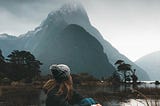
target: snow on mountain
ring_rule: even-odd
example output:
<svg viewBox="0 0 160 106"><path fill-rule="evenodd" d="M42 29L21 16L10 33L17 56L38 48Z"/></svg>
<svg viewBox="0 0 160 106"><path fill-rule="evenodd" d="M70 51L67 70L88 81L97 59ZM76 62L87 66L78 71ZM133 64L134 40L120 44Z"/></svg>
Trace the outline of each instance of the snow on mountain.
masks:
<svg viewBox="0 0 160 106"><path fill-rule="evenodd" d="M64 5L60 8L54 11L53 11L50 13L49 14L46 20L44 20L40 26L42 27L49 24L50 23L56 24L57 23L62 22L63 22L63 21L68 23L66 24L77 24L82 26L84 25L88 25L86 24L90 25L89 19L87 14L85 10L81 4L76 2L71 2L73 3L68 3Z"/></svg>
<svg viewBox="0 0 160 106"><path fill-rule="evenodd" d="M17 37L10 35L9 35L5 33L4 34L0 34L0 39L2 40L6 40L4 39L10 40L17 39Z"/></svg>

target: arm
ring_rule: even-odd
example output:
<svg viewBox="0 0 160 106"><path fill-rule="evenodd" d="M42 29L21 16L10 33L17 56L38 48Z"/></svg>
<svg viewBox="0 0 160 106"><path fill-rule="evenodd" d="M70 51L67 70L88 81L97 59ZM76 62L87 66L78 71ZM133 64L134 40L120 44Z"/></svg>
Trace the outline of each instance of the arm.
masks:
<svg viewBox="0 0 160 106"><path fill-rule="evenodd" d="M72 99L68 102L71 104L80 104L81 100L85 98L76 91L74 89L73 92Z"/></svg>
<svg viewBox="0 0 160 106"><path fill-rule="evenodd" d="M103 106L99 104L95 101L93 100L95 99L90 98L86 98L84 97L74 90L73 93L72 100L69 102L72 104L80 104L75 106L92 106L92 105L95 106ZM94 104L95 105L93 105L93 104Z"/></svg>

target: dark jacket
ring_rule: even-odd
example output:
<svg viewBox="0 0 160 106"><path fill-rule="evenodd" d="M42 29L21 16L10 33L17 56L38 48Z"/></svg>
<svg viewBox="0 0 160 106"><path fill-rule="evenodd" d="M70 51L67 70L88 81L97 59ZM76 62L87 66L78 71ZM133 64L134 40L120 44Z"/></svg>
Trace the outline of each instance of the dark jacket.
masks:
<svg viewBox="0 0 160 106"><path fill-rule="evenodd" d="M80 103L83 98L81 95L74 90L73 93L72 99L69 101L68 101L64 98L66 98L66 95L56 95L56 94L58 90L59 89L53 88L50 92L49 90L46 101L46 106L81 106Z"/></svg>

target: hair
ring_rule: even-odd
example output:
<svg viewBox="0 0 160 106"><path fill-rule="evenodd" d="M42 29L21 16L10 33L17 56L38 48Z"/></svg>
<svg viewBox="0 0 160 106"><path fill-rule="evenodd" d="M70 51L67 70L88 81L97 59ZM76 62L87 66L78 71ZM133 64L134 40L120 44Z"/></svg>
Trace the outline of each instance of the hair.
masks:
<svg viewBox="0 0 160 106"><path fill-rule="evenodd" d="M59 82L58 83L55 79L51 79L46 82L43 87L43 90L46 91L44 92L48 94L48 92L58 86L59 87L57 92L56 95L61 95L65 94L66 96L66 98L64 99L70 100L72 98L73 90L73 84L71 75L69 75L67 80Z"/></svg>
<svg viewBox="0 0 160 106"><path fill-rule="evenodd" d="M53 88L56 86L56 81L53 79L48 80L45 84L44 84L42 88L46 94Z"/></svg>

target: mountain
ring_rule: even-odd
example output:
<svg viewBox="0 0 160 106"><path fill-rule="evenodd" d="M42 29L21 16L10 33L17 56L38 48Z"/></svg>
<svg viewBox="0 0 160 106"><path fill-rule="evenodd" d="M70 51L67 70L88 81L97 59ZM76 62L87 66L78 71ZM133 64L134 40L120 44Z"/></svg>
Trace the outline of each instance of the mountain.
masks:
<svg viewBox="0 0 160 106"><path fill-rule="evenodd" d="M154 52L144 56L137 60L135 63L141 67L145 70L146 70L146 71L151 79L152 80L160 80L159 74L160 76L160 69L159 71L160 65L160 51L156 51L158 52Z"/></svg>
<svg viewBox="0 0 160 106"><path fill-rule="evenodd" d="M0 34L0 48L3 52L6 57L8 53L9 54L11 51L16 49L17 48L16 44L17 45L16 43L18 39L17 37L11 35L5 34Z"/></svg>
<svg viewBox="0 0 160 106"><path fill-rule="evenodd" d="M149 80L149 78L145 71L137 66L127 58L123 55L118 52L110 43L103 39L102 35L91 25L89 19L85 10L81 4L76 2L72 2L63 6L59 9L50 13L49 14L45 20L41 23L41 25L34 30L27 33L19 36L18 39L19 41L15 45L18 49L22 50L22 49L31 51L37 58L41 60L46 62L46 63L43 68L45 68L49 65L55 61L55 62L59 62L62 60L68 63L71 62L71 67L73 67L75 62L75 67L77 67L77 70L81 70L78 67L86 67L84 63L87 62L89 65L89 61L95 63L91 65L86 66L91 68L82 69L88 71L94 68L95 68L101 72L102 72L101 75L103 75L104 70L101 70L105 68L107 72L108 76L109 74L110 76L114 69L113 68L114 64L118 59L122 59L127 63L131 64L133 67L137 69L137 74L140 80ZM101 64L106 65L101 68L100 67L96 61L102 62L101 63ZM75 59L73 63L72 61L74 60L67 60L70 58L66 56L70 56L70 57L74 56ZM82 47L82 41L86 41L84 42L87 47L87 49ZM79 43L78 48L74 47L77 43L75 43L74 39ZM92 41L88 40L86 42L87 37L89 39L94 39L92 38L96 39ZM70 47L65 43L67 42L71 42ZM60 55L64 56L66 59L59 58ZM81 60L81 59L88 59L88 62L86 61ZM77 66L77 63L79 63L83 66ZM76 51L80 51L79 55L78 55ZM83 54L84 51L87 56L84 57L84 52ZM72 54L71 52L72 48L74 52ZM66 40L62 40L62 38L66 38ZM94 46L98 48L95 48L91 45L96 45ZM61 43L58 42L60 39ZM80 39L75 39L76 37ZM105 54L107 56L104 56L104 52ZM59 52L63 52L64 53L59 53ZM98 59L98 55L99 53L99 57ZM106 67L107 66L108 67L107 70ZM66 45L66 48L62 48L65 47ZM68 48L70 49L65 49ZM101 54L100 52L101 49ZM91 56L88 55L90 54ZM78 58L80 59L79 61ZM110 63L107 62L109 61Z"/></svg>
<svg viewBox="0 0 160 106"><path fill-rule="evenodd" d="M73 73L76 72L87 72L99 78L103 76L109 76L113 73L114 69L112 65L109 63L106 55L103 51L103 47L102 46L97 39L96 39L82 28L82 27L79 26L74 24L70 24L72 25L69 25L60 32L55 36L50 36L48 39L44 37L43 39L46 39L47 42L40 43L33 52L36 56L37 57L46 64L44 68L48 68L50 64L55 63L64 63L69 65L73 71Z"/></svg>

